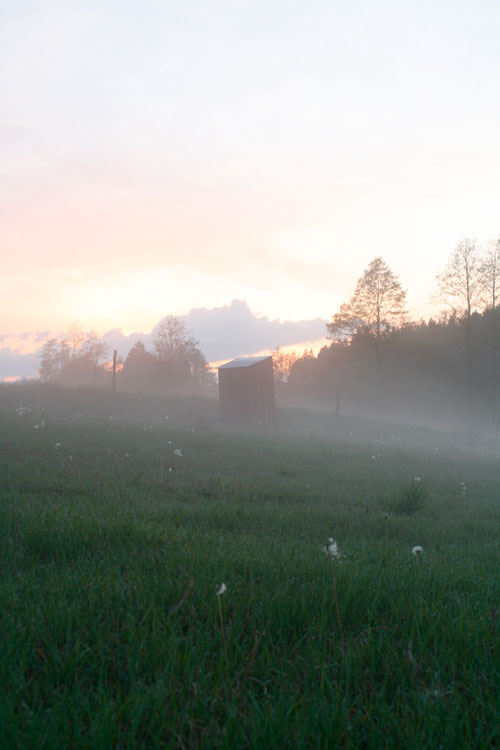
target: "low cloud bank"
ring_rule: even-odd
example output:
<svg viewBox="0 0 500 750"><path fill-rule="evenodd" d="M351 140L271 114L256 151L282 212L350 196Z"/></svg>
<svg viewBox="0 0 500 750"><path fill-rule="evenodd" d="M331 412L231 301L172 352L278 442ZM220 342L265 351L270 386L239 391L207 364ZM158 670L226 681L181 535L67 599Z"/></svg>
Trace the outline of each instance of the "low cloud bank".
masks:
<svg viewBox="0 0 500 750"><path fill-rule="evenodd" d="M281 321L255 315L245 301L234 300L228 305L212 309L200 308L191 310L183 319L199 341L201 349L209 361L227 359L267 349L273 350L280 346L289 346L304 341L311 341L325 336L325 321L319 318L300 321Z"/></svg>
<svg viewBox="0 0 500 750"><path fill-rule="evenodd" d="M253 313L245 301L233 300L229 305L213 308L194 308L186 316L180 316L199 342L199 347L209 362L218 361L251 354L259 351L294 345L304 341L312 341L324 337L326 321L319 318L301 321L289 321L271 320L266 317L261 317ZM135 332L129 335L124 335L121 329L111 329L102 336L112 349L117 349L119 355L125 356L139 339L148 348L152 346L152 333Z"/></svg>
<svg viewBox="0 0 500 750"><path fill-rule="evenodd" d="M2 347L0 350L0 380L14 378L32 377L37 375L39 364L39 358L35 353L23 354L9 347Z"/></svg>
<svg viewBox="0 0 500 750"><path fill-rule="evenodd" d="M245 301L235 299L230 304L210 309L197 307L181 318L192 331L199 342L199 347L209 362L219 361L279 347L293 346L305 341L312 341L325 337L325 321L319 318L299 321L286 321L274 320L254 314ZM23 354L17 349L3 346L0 350L0 379L16 377L31 377L37 375L40 360L36 353ZM125 357L137 341L141 340L148 349L152 346L152 333L136 332L125 335L120 327L104 332L103 338L112 350L116 349L119 355ZM50 331L37 331L35 340L39 342L49 337Z"/></svg>

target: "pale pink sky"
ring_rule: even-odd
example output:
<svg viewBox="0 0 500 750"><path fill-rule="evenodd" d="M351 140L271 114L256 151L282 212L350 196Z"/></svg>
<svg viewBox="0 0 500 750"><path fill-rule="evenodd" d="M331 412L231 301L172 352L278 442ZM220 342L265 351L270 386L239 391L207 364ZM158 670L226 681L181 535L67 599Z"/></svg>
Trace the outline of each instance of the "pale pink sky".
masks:
<svg viewBox="0 0 500 750"><path fill-rule="evenodd" d="M417 317L437 312L429 304L435 278L457 241L466 234L484 242L500 234L500 101L499 4L493 0L404 3L394 0L368 0L357 4L316 0L306 4L292 0L140 3L48 0L6 0L0 20L0 315L1 335L43 330L59 333L75 320L101 333L110 328L148 331L165 314L186 314L192 307L213 307L244 298L255 313L281 319L329 318L348 295L372 256L382 255L407 288L410 311Z"/></svg>

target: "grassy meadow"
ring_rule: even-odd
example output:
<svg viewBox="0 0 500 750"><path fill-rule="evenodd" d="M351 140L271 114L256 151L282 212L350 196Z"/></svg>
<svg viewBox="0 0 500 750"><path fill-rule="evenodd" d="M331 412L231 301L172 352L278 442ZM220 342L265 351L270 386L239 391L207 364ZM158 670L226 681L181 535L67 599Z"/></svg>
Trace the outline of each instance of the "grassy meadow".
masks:
<svg viewBox="0 0 500 750"><path fill-rule="evenodd" d="M0 664L0 746L7 748L401 748L500 748L500 448L471 436L451 438L428 430L284 410L277 434L228 431L218 425L215 404L169 402L61 391L28 384L0 387L0 614L2 645ZM323 548L330 536L337 542L341 557L329 557ZM224 581L228 591L218 597L215 590Z"/></svg>

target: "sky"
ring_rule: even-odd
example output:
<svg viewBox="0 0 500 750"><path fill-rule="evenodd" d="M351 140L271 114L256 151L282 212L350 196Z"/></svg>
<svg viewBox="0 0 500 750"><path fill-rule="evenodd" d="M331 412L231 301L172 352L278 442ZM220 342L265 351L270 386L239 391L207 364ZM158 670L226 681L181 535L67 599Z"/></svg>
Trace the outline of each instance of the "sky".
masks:
<svg viewBox="0 0 500 750"><path fill-rule="evenodd" d="M193 309L216 309L243 300L255 317L275 321L328 320L351 294L357 279L374 256L381 255L407 289L411 316L428 318L437 311L430 303L436 277L458 241L467 235L484 244L500 234L500 45L500 4L495 0L406 0L309 0L214 0L206 2L158 0L0 0L0 344L7 355L34 352L47 335L58 335L77 319L87 331L148 332L165 315L187 316Z"/></svg>

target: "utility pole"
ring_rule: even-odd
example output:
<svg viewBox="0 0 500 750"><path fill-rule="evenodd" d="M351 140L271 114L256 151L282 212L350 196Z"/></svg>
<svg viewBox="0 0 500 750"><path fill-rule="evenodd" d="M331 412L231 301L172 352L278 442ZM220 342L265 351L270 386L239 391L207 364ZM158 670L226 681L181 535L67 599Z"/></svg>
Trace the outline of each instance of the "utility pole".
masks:
<svg viewBox="0 0 500 750"><path fill-rule="evenodd" d="M117 355L117 350L115 349L113 353L113 359L112 380L112 390L114 394L116 391L116 377Z"/></svg>

